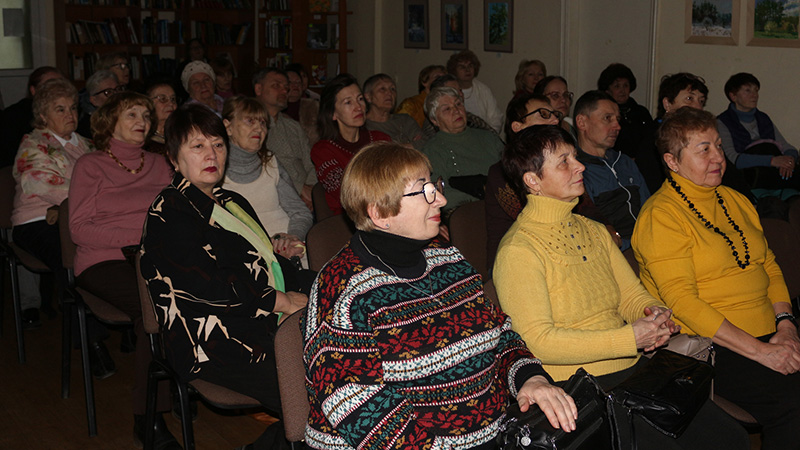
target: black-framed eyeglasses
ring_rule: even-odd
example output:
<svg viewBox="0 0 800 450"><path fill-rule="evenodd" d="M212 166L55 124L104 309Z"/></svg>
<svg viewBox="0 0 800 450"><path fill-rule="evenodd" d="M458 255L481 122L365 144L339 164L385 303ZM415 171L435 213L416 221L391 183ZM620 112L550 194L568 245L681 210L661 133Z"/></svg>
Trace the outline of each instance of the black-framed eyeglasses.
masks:
<svg viewBox="0 0 800 450"><path fill-rule="evenodd" d="M522 116L520 120L521 121L531 115L538 113L542 119L546 120L550 119L551 116L555 116L559 121L563 118L563 114L559 111L550 110L545 108L539 108L535 110Z"/></svg>
<svg viewBox="0 0 800 450"><path fill-rule="evenodd" d="M94 93L90 95L94 96L102 94L108 97L112 96L113 94L118 93L125 91L125 86L121 85L114 88L110 88L95 92L96 93Z"/></svg>
<svg viewBox="0 0 800 450"><path fill-rule="evenodd" d="M418 195L423 194L425 201L429 204L433 204L436 200L437 196L437 192L444 194L445 186L444 181L442 177L438 177L436 181L430 181L423 184L422 189L419 191L403 194L403 197L409 197Z"/></svg>
<svg viewBox="0 0 800 450"><path fill-rule="evenodd" d="M567 100L572 101L573 97L574 97L574 93L570 92L558 92L554 91L544 95L554 101L558 101L559 99L563 98Z"/></svg>
<svg viewBox="0 0 800 450"><path fill-rule="evenodd" d="M150 98L153 100L163 104L171 103L172 104L177 104L177 100L176 96L169 96L162 94L160 94Z"/></svg>
<svg viewBox="0 0 800 450"><path fill-rule="evenodd" d="M126 62L121 62L123 63L119 63L113 64L109 67L120 67L121 70L125 70L130 68L130 64Z"/></svg>

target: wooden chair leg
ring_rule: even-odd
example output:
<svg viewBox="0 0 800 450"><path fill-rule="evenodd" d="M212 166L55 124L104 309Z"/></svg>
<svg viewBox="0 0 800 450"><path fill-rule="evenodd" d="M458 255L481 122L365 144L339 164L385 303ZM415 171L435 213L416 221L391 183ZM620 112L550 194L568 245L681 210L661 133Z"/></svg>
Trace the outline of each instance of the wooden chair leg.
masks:
<svg viewBox="0 0 800 450"><path fill-rule="evenodd" d="M11 283L12 287L12 298L15 317L15 321L18 347L18 358L20 364L24 364L26 360L23 328L22 321L22 316L17 265L13 257L10 257L8 266L10 270Z"/></svg>
<svg viewBox="0 0 800 450"><path fill-rule="evenodd" d="M89 433L92 437L97 435L97 429L95 407L92 376L89 357L88 342L85 305L81 304L77 305L82 360L87 414Z"/></svg>

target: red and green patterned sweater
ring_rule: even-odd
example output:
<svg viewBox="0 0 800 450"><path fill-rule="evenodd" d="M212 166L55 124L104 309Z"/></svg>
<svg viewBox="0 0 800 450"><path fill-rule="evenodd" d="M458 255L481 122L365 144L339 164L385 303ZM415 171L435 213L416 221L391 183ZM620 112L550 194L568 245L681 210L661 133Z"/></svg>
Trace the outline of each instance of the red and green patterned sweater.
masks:
<svg viewBox="0 0 800 450"><path fill-rule="evenodd" d="M525 380L535 375L548 376L517 333L511 331L511 321L485 298L481 278L456 249L435 241L423 250L427 266L420 278L404 279L367 264L368 257L357 235L320 273L309 298L308 313L302 325L305 344L304 358L311 408L305 443L313 448L342 450L350 448L463 449L489 445L496 435L510 395L514 397Z"/></svg>

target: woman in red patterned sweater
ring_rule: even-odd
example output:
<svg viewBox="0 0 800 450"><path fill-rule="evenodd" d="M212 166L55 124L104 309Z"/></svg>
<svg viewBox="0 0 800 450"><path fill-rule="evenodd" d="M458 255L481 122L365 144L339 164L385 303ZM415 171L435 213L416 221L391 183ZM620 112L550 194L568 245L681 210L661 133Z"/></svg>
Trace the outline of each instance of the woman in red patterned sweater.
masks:
<svg viewBox="0 0 800 450"><path fill-rule="evenodd" d="M430 181L430 162L421 152L398 145L378 143L363 149L352 159L343 176L342 205L359 230L345 247L321 270L310 295L307 315L301 326L305 342L304 359L310 391L311 413L306 432L306 445L316 449L444 448L493 448L509 395L515 396L523 411L536 402L554 426L574 431L577 412L573 399L556 386L511 326L509 319L485 298L481 278L455 247L436 239L441 219L440 208L446 203L441 182Z"/></svg>

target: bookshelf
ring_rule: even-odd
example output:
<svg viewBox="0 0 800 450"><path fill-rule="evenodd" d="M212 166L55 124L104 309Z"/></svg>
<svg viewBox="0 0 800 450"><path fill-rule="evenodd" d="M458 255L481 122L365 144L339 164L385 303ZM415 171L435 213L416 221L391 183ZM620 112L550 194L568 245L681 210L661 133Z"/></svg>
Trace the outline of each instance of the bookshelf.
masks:
<svg viewBox="0 0 800 450"><path fill-rule="evenodd" d="M353 51L347 46L347 19L353 13L347 10L346 0L265 0L258 12L259 32L259 65L264 66L273 66L282 67L291 62L298 62L303 64L311 75L311 87L319 90L327 79L348 70L348 54Z"/></svg>

